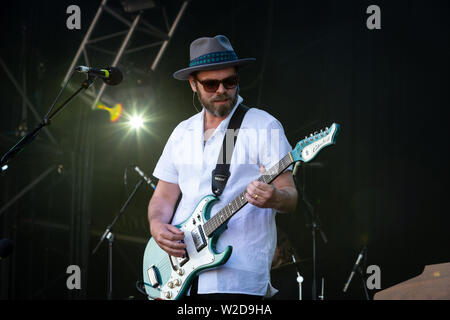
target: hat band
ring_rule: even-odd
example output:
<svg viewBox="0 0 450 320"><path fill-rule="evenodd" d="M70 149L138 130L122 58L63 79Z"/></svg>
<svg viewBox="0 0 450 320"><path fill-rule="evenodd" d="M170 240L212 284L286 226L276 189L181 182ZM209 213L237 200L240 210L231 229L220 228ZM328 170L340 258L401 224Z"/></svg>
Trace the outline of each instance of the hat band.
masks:
<svg viewBox="0 0 450 320"><path fill-rule="evenodd" d="M231 50L232 51L227 51L217 52L206 54L196 58L190 61L189 67L192 67L201 65L205 65L213 63L218 63L238 60L237 56L235 52Z"/></svg>

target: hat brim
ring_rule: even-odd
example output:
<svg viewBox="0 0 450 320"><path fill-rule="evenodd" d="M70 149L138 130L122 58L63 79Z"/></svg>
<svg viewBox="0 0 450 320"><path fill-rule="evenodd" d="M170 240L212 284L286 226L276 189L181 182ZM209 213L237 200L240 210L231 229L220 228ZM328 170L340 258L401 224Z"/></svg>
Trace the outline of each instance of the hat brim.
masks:
<svg viewBox="0 0 450 320"><path fill-rule="evenodd" d="M190 74L197 71L201 71L221 69L226 67L239 66L244 66L256 60L255 58L243 58L245 59L240 59L232 61L225 62L219 63L208 64L192 67L185 68L177 71L173 74L173 77L178 80L188 80Z"/></svg>

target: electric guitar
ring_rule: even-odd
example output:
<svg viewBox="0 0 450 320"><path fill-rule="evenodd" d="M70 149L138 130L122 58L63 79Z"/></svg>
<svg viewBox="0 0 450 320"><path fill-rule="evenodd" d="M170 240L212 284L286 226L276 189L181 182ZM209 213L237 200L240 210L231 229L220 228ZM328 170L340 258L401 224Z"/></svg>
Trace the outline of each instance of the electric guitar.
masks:
<svg viewBox="0 0 450 320"><path fill-rule="evenodd" d="M196 275L203 271L223 265L229 258L232 252L232 247L228 246L223 252L216 252L215 245L220 235L225 229L229 219L241 209L247 202L245 195L247 190L243 191L210 219L211 206L219 199L214 195L207 195L201 199L188 219L176 227L184 232L184 242L186 246L185 258L171 256L159 247L154 238L150 239L145 249L143 263L143 274L145 290L149 299L168 300L176 300L181 298L187 291ZM334 144L339 128L339 124L333 123L331 127L314 133L297 143L295 148L284 157L275 165L258 178L258 180L269 184L289 166L298 161L309 162L317 155L320 150L329 145Z"/></svg>

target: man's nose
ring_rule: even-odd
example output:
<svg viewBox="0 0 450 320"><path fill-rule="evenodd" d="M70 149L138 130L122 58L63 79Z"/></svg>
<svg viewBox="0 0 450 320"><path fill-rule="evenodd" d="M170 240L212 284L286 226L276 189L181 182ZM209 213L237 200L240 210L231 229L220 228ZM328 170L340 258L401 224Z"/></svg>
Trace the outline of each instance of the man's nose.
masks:
<svg viewBox="0 0 450 320"><path fill-rule="evenodd" d="M215 91L218 93L224 93L228 90L224 87L223 83L220 83L218 89Z"/></svg>

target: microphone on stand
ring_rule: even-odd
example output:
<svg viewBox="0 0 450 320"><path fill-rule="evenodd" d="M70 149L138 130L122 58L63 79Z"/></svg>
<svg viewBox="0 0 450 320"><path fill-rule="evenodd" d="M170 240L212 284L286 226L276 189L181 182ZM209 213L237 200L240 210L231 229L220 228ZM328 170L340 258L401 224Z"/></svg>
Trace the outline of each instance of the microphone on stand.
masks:
<svg viewBox="0 0 450 320"><path fill-rule="evenodd" d="M140 169L138 166L134 166L135 171L148 183L146 184L149 184L155 191L156 187L148 176L142 171Z"/></svg>
<svg viewBox="0 0 450 320"><path fill-rule="evenodd" d="M343 289L343 292L346 292L354 275L360 264L364 256L367 249L367 248L365 245L359 254L348 279Z"/></svg>
<svg viewBox="0 0 450 320"><path fill-rule="evenodd" d="M105 83L109 85L116 85L120 83L122 81L123 77L122 73L118 68L112 67L108 67L104 69L93 68L85 66L79 66L75 68L75 70L82 73L86 73L89 75L96 76L102 78Z"/></svg>

